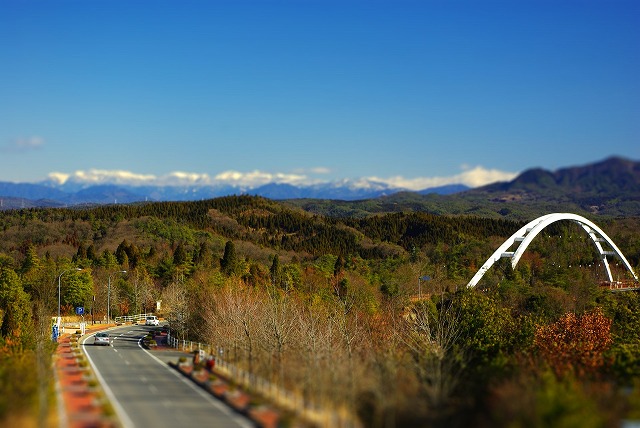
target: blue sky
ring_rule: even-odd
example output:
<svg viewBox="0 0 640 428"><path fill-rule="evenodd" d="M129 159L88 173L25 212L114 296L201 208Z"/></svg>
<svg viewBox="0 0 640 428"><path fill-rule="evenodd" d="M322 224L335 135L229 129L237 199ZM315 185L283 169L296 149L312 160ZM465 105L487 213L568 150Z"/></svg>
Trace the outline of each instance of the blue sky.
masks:
<svg viewBox="0 0 640 428"><path fill-rule="evenodd" d="M595 162L614 155L640 160L640 4L637 0L493 1L364 1L346 0L178 1L94 0L56 1L0 0L0 181L37 182L49 177L132 181L191 180L203 183L214 180L304 182L368 178L419 188L462 180L473 186L508 177L531 167L553 169Z"/></svg>

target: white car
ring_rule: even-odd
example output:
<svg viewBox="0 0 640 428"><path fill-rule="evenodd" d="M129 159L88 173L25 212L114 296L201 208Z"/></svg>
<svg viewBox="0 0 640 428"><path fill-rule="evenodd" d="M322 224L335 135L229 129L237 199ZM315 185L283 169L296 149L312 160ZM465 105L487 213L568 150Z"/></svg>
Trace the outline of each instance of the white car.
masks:
<svg viewBox="0 0 640 428"><path fill-rule="evenodd" d="M159 321L157 317L155 316L147 316L145 321L145 325L148 326L157 326L159 325Z"/></svg>
<svg viewBox="0 0 640 428"><path fill-rule="evenodd" d="M94 345L103 345L110 346L111 342L109 333L105 332L98 332L94 337Z"/></svg>

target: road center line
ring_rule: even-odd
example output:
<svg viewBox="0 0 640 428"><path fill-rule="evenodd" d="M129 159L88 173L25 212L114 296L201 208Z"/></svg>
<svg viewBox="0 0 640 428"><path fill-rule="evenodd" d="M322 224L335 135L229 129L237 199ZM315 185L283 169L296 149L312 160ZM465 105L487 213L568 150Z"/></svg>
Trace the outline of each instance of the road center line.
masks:
<svg viewBox="0 0 640 428"><path fill-rule="evenodd" d="M100 373L97 368L88 352L86 350L85 345L86 339L82 341L83 353L87 358L92 368L94 373L101 385L110 402L113 406L120 421L123 427L124 428L135 428L135 426L129 417ZM93 337L93 335L87 337Z"/></svg>
<svg viewBox="0 0 640 428"><path fill-rule="evenodd" d="M230 408L223 404L218 400L198 386L192 381L186 378L176 370L173 369L157 357L147 350L142 347L142 337L138 341L138 345L142 351L143 351L159 364L195 391L202 397L221 411L231 418L242 427L249 428L253 428L254 425L241 418L237 417Z"/></svg>

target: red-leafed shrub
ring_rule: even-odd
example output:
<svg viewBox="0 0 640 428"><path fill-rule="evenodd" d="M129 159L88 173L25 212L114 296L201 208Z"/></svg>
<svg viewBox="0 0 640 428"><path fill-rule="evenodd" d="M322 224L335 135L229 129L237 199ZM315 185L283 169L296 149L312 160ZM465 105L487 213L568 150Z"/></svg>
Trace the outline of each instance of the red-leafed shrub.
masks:
<svg viewBox="0 0 640 428"><path fill-rule="evenodd" d="M566 314L553 324L538 327L535 333L534 344L539 354L549 365L558 377L562 377L570 371L574 371L577 376L593 375L599 371L605 364L604 354L612 344L611 332L610 332L612 321L605 316L599 307L582 315L571 313Z"/></svg>

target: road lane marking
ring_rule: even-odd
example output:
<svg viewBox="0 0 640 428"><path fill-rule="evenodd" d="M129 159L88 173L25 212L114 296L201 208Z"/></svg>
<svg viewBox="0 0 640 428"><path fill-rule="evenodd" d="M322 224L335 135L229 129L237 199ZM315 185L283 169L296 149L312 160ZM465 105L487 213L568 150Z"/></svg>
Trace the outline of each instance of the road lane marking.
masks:
<svg viewBox="0 0 640 428"><path fill-rule="evenodd" d="M101 374L98 370L89 353L87 353L85 345L86 339L82 343L83 351L89 362L92 368L94 373L101 385L103 390L107 396L110 402L113 406L120 421L123 427L124 428L135 428L135 426L119 402ZM92 335L88 337L92 337Z"/></svg>
<svg viewBox="0 0 640 428"><path fill-rule="evenodd" d="M254 428L255 426L252 422L239 417L227 406L223 404L209 393L205 391L200 387L196 385L193 381L186 378L176 370L172 369L165 363L153 354L142 347L142 337L138 341L138 345L142 351L143 351L159 364L166 369L196 392L207 401L243 428Z"/></svg>
<svg viewBox="0 0 640 428"><path fill-rule="evenodd" d="M154 394L157 394L158 390L153 384L149 384L151 385L148 385L149 390Z"/></svg>

